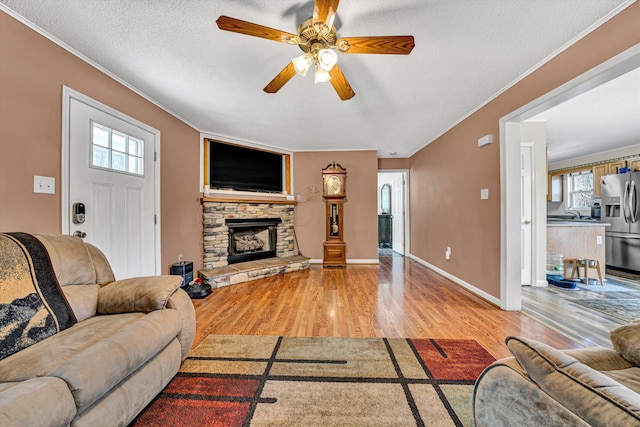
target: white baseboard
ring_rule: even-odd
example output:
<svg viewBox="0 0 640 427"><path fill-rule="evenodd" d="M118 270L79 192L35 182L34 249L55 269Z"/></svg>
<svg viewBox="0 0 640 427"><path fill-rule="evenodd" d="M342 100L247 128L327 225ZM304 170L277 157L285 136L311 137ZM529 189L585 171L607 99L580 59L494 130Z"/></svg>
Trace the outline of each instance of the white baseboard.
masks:
<svg viewBox="0 0 640 427"><path fill-rule="evenodd" d="M549 285L549 284L546 280L542 280L538 279L536 282L535 287L548 287Z"/></svg>
<svg viewBox="0 0 640 427"><path fill-rule="evenodd" d="M347 259L347 264L379 264L379 259L375 258L377 259Z"/></svg>
<svg viewBox="0 0 640 427"><path fill-rule="evenodd" d="M500 307L501 306L499 298L497 298L463 280L458 278L447 272L409 253L408 257L413 260L445 277L480 297Z"/></svg>

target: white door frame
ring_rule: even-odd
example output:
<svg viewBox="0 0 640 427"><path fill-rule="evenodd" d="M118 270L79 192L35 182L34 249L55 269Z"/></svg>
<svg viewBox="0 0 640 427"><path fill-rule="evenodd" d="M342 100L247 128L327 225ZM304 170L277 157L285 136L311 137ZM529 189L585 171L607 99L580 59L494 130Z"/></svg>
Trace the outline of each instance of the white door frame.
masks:
<svg viewBox="0 0 640 427"><path fill-rule="evenodd" d="M540 113L632 70L640 67L640 43L546 94L499 119L500 135L501 233L500 268L500 307L505 310L521 310L520 261L521 255L520 222L520 188L519 183L520 127L520 123Z"/></svg>
<svg viewBox="0 0 640 427"><path fill-rule="evenodd" d="M403 176L404 184L403 188L404 196L404 213L405 211L404 220L404 256L409 256L410 252L410 201L409 199L410 195L409 187L410 185L409 176L410 178L409 169L384 169L382 170L378 170L378 174L391 173L401 173Z"/></svg>
<svg viewBox="0 0 640 427"><path fill-rule="evenodd" d="M155 274L161 274L161 239L160 194L160 131L145 124L89 97L66 86L63 86L62 103L62 132L61 187L62 234L70 234L71 212L69 189L69 180L70 162L69 158L70 136L70 107L72 98L76 100L138 127L154 135L154 150L156 154L154 184L154 197L155 201L154 212L157 219L154 230L155 254Z"/></svg>

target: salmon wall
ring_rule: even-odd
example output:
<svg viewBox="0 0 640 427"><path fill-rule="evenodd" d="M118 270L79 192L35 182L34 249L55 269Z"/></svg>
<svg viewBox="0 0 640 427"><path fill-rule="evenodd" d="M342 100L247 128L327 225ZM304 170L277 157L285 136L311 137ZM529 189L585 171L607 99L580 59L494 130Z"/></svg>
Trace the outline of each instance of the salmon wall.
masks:
<svg viewBox="0 0 640 427"><path fill-rule="evenodd" d="M345 199L343 223L348 260L357 262L377 260L377 151L351 151L325 152L304 152L294 153L294 193L298 202L295 209L295 227L299 249L303 255L318 260L323 258L323 243L325 239L325 203L322 197L322 169L334 161L347 169L346 189L347 195Z"/></svg>
<svg viewBox="0 0 640 427"><path fill-rule="evenodd" d="M177 261L178 254L183 254L185 259L194 261L194 268L202 267L202 223L199 199L199 133L192 128L116 81L0 10L0 232L19 231L49 234L61 234L61 158L62 86L67 86L159 130L161 134L160 152L161 168L161 228L162 272L167 274L171 263ZM56 193L52 195L33 193L33 175L55 177Z"/></svg>
<svg viewBox="0 0 640 427"><path fill-rule="evenodd" d="M635 3L515 85L415 154L410 160L411 254L435 266L497 298L500 294L500 174L499 119L640 42L640 3ZM489 134L493 136L493 144L478 149L477 139ZM481 200L479 191L484 188L489 190L489 200ZM446 260L444 254L448 245L452 250L451 260Z"/></svg>

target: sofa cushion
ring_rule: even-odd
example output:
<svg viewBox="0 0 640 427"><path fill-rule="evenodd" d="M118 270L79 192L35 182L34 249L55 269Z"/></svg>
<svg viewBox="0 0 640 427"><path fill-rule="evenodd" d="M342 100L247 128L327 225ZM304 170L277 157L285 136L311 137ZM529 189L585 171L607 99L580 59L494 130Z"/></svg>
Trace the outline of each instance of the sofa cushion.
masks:
<svg viewBox="0 0 640 427"><path fill-rule="evenodd" d="M572 349L562 350L563 353L572 357L593 369L600 371L609 371L626 369L634 366L630 363L614 350L609 348L597 347L591 347L576 349Z"/></svg>
<svg viewBox="0 0 640 427"><path fill-rule="evenodd" d="M110 283L100 288L98 296L98 312L102 314L106 314L130 312L149 312L165 308L167 302L173 293L180 287L183 279L179 276L170 276L154 276L134 278L121 280Z"/></svg>
<svg viewBox="0 0 640 427"><path fill-rule="evenodd" d="M621 326L611 331L610 336L614 349L625 359L637 367L640 367L640 320L636 320L636 321L627 325Z"/></svg>
<svg viewBox="0 0 640 427"><path fill-rule="evenodd" d="M158 353L170 342L175 339L177 334L181 327L181 320L178 312L174 310L158 310L145 315L128 324L111 335L80 351L54 369L49 375L63 379L68 385L74 397L78 413L82 412L136 370Z"/></svg>
<svg viewBox="0 0 640 427"><path fill-rule="evenodd" d="M98 294L100 286L97 284L88 284L86 285L68 285L63 287L62 290L78 322L80 322L96 315L97 307Z"/></svg>
<svg viewBox="0 0 640 427"><path fill-rule="evenodd" d="M618 370L608 371L603 372L604 374L618 382L629 388L640 395L640 368L636 367L631 368Z"/></svg>
<svg viewBox="0 0 640 427"><path fill-rule="evenodd" d="M76 324L70 328L46 339L0 361L0 378L4 381L21 381L40 376L45 376L78 353L106 338L111 336L145 315L141 313L128 313L119 315L101 316L96 316Z"/></svg>
<svg viewBox="0 0 640 427"><path fill-rule="evenodd" d="M14 426L65 426L69 424L76 414L76 409L73 398L65 382L57 378L47 377L41 377L22 382L7 384L2 385L0 393L0 425L5 427Z"/></svg>
<svg viewBox="0 0 640 427"><path fill-rule="evenodd" d="M45 246L49 254L57 279L61 286L74 285L92 284L96 283L96 275L94 266L90 255L87 248L84 243L80 238L63 235L56 236L44 235L38 235L37 237Z"/></svg>
<svg viewBox="0 0 640 427"><path fill-rule="evenodd" d="M633 425L640 422L640 396L632 390L600 372L592 369L560 351L541 343L524 338L507 337L507 344L510 350L532 380L546 393L589 423L596 425Z"/></svg>
<svg viewBox="0 0 640 427"><path fill-rule="evenodd" d="M91 244L85 243L85 245L89 253L93 263L95 271L96 277L96 283L101 285L109 283L115 280L113 272L108 261L105 256L101 251Z"/></svg>

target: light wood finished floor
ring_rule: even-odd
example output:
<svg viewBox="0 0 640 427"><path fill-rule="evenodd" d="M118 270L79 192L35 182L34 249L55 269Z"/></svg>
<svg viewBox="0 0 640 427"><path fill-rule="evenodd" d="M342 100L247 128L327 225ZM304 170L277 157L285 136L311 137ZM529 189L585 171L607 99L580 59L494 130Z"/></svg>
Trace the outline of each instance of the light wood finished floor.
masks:
<svg viewBox="0 0 640 427"><path fill-rule="evenodd" d="M605 287L597 284L579 285L579 290L567 290L553 286L543 287L534 287L526 286L522 288L522 312L581 344L585 346L594 346L612 347L609 332L617 327L628 323L628 322L573 302L579 299L600 299L633 298L640 299L640 281L618 277L606 274Z"/></svg>
<svg viewBox="0 0 640 427"><path fill-rule="evenodd" d="M510 335L521 335L547 343L557 348L580 348L579 344L519 312L505 312L434 272L407 258L399 257L380 257L380 265L350 265L345 269L324 269L319 266L312 266L306 270L216 289L211 295L201 300L195 300L197 327L194 347L210 334L293 336L387 337L475 339L497 358L511 356L503 341Z"/></svg>

